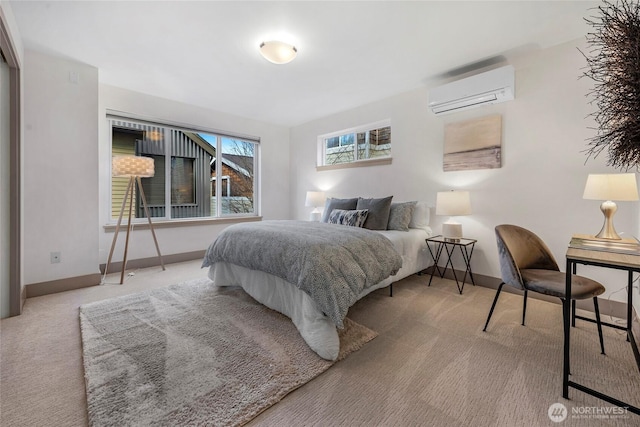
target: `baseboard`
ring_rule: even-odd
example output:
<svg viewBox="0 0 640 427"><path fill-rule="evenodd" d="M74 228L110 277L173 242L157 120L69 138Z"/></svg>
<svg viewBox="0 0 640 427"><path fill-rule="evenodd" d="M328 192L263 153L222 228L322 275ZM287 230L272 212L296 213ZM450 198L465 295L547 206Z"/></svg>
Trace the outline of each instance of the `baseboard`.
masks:
<svg viewBox="0 0 640 427"><path fill-rule="evenodd" d="M622 302L599 298L599 308L602 316L609 316L621 319L627 319L626 303ZM497 290L502 280L497 278L474 273L473 275L475 284L480 286ZM561 305L561 302L559 298L549 296L533 292L529 292L528 297ZM580 300L576 302L576 308L594 313L593 304L591 300ZM502 291L522 295L523 291L514 288L510 286L504 286ZM444 277L449 279L454 280L454 276L449 268L444 273ZM456 270L456 274L459 280L464 276L464 271L460 271ZM432 266L424 271L430 274ZM467 278L467 287L470 282L469 278Z"/></svg>
<svg viewBox="0 0 640 427"><path fill-rule="evenodd" d="M106 265L102 263L99 267L101 274L94 274L31 284L25 286L26 297L28 298L99 285ZM599 303L600 311L603 316L610 316L626 320L626 304L618 301L601 299ZM170 264L204 258L205 250L200 250L184 253L167 255L163 256L164 264ZM497 290L502 280L492 277L474 273L473 277L476 285ZM159 265L158 257L150 257L127 261L127 268L145 268ZM529 297L555 303L560 305L560 299L532 292ZM635 309L633 311L634 316L633 323L635 336L640 338L640 319ZM587 311L593 312L593 306L589 300L577 301L577 307ZM122 261L110 265L109 273L121 272L122 267ZM522 291L506 286L503 291L522 295ZM453 280L454 276L449 268L444 272L444 277ZM464 272L456 270L457 277L463 277ZM430 274L432 266L423 272Z"/></svg>
<svg viewBox="0 0 640 427"><path fill-rule="evenodd" d="M30 284L25 286L26 290L26 297L29 298L41 296L55 293L87 287L99 285L101 280L101 275L97 273L93 274L43 282Z"/></svg>
<svg viewBox="0 0 640 427"><path fill-rule="evenodd" d="M163 255L163 261L165 264L169 264L195 260L196 259L203 259L206 251L204 250L199 250L197 251L167 255ZM154 257L135 259L127 261L127 269L131 269L146 268L160 265L159 257L155 256ZM121 262L113 262L110 264L108 273L121 272L123 263ZM100 264L99 268L101 273L104 274L106 264Z"/></svg>
<svg viewBox="0 0 640 427"><path fill-rule="evenodd" d="M106 264L101 264L99 267L100 273L54 280L50 281L30 284L24 287L27 298L35 297L87 287L100 285ZM163 263L170 264L200 259L204 258L205 250L191 252L167 255L163 256ZM127 269L134 269L151 267L160 265L158 257L150 257L152 258L135 259L127 262ZM122 268L122 262L119 262L110 264L109 273L113 273L120 272Z"/></svg>

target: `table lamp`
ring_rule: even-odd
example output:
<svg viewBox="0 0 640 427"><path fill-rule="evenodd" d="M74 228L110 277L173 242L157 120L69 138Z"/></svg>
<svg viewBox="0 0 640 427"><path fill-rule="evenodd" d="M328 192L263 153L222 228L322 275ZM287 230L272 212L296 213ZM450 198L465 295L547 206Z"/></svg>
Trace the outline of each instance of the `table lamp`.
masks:
<svg viewBox="0 0 640 427"><path fill-rule="evenodd" d="M603 200L600 208L604 216L604 223L602 229L595 237L604 239L619 240L622 238L617 234L613 225L613 216L617 210L617 206L614 201L638 201L638 193L635 173L624 173L622 174L589 174L583 195L583 199L596 200Z"/></svg>
<svg viewBox="0 0 640 427"><path fill-rule="evenodd" d="M125 242L124 254L120 280L120 284L123 284L127 260L128 246L130 233L133 224L131 220L133 203L133 198L136 183L137 183L145 212L163 271L165 268L149 212L144 192L140 178L153 177L155 172L154 163L154 158L128 155L126 156L114 156L112 160L112 177L128 177L129 181L124 195L110 251L104 273L103 282L107 274L112 258L118 235L127 199L129 196L129 206L127 232Z"/></svg>
<svg viewBox="0 0 640 427"><path fill-rule="evenodd" d="M468 191L447 191L447 192L437 192L436 209L436 215L447 215L451 217L442 225L442 234L445 239L456 242L462 238L462 224L455 221L452 217L471 214L470 196Z"/></svg>
<svg viewBox="0 0 640 427"><path fill-rule="evenodd" d="M314 207L314 209L310 215L310 221L320 221L321 217L321 213L319 207L324 205L325 201L325 193L321 191L307 191L306 195L305 206L308 207Z"/></svg>

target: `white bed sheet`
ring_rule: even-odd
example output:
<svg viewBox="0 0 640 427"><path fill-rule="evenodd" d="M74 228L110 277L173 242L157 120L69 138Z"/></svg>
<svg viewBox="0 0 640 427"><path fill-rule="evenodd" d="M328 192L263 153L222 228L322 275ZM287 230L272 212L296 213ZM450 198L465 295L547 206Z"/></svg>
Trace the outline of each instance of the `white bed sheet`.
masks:
<svg viewBox="0 0 640 427"><path fill-rule="evenodd" d="M339 340L336 328L332 321L320 311L308 294L283 279L264 272L254 270L228 263L217 263L209 267L208 275L216 286L239 286L260 303L289 317L311 349L324 359L336 360L339 352ZM429 228L423 229L410 229L406 232L392 230L378 231L392 241L397 251L401 254L403 265L396 275L390 277L369 288L363 290L358 299L377 289L385 287L412 274L422 271L430 266L431 260L425 239L433 234Z"/></svg>

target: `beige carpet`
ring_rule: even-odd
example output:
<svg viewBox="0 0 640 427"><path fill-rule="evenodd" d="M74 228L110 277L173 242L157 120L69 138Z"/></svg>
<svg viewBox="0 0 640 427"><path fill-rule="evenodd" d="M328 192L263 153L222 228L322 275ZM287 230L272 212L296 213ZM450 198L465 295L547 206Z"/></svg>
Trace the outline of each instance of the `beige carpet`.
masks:
<svg viewBox="0 0 640 427"><path fill-rule="evenodd" d="M394 296L390 299L387 289L376 291L350 309L348 317L380 334L359 350L291 393L249 422L248 426L465 426L482 427L505 426L639 426L640 417L632 414L616 420L570 418L559 424L551 422L546 413L551 405L560 401L570 410L609 406L604 402L572 389L569 400L562 399L562 317L560 305L529 299L527 327L520 326L522 296L505 293L501 296L487 333L481 331L496 290L466 285L463 295L459 295L453 281L435 278L428 288L429 276L412 276L394 285ZM119 274L107 281L114 284L28 299L23 315L0 321L0 426L83 426L87 424L87 407L83 373L78 309L80 305L113 297L166 286L206 275L197 261L167 265L166 271L156 268L138 270L121 285L117 285ZM640 405L640 376L629 345L618 331L604 327L607 356L599 355L596 325L579 321L572 333L573 374L585 383L636 405Z"/></svg>
<svg viewBox="0 0 640 427"><path fill-rule="evenodd" d="M547 411L552 403L562 402L568 410L611 406L593 397L572 389L569 400L562 399L562 314L560 305L532 299L528 302L526 327L521 326L522 296L502 293L487 332L481 331L496 291L467 285L460 296L453 282L447 280L437 281L427 288L428 276L412 276L395 285L392 299L381 289L351 308L348 317L377 331L380 335L359 352L294 392L248 424L254 426L499 426L559 426L549 419ZM572 331L572 368L574 380L635 404L640 405L640 376L630 346L616 329L604 328L606 356L600 355L596 325L578 320ZM593 417L569 418L560 426L640 426L640 416L629 413L618 419L605 419Z"/></svg>
<svg viewBox="0 0 640 427"><path fill-rule="evenodd" d="M295 389L328 369L334 363L322 359L311 351L288 318L259 304L239 288L218 288L208 279L200 279L169 287L87 304L80 307L80 314L89 420L92 426L165 425L202 425L231 426L242 425ZM346 318L344 329L340 331L341 349L339 361L376 336L375 332Z"/></svg>

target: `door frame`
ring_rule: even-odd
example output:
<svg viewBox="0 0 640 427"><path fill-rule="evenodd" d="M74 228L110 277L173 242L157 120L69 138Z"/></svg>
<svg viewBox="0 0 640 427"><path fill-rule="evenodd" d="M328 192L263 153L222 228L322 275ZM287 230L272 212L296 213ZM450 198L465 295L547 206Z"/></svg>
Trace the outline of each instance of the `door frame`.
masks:
<svg viewBox="0 0 640 427"><path fill-rule="evenodd" d="M15 316L21 314L26 297L26 289L22 284L22 228L21 213L22 209L21 184L22 171L21 156L21 76L19 59L3 16L0 13L0 49L9 67L10 74L9 101L10 107L9 112L10 140L9 144L10 168L9 197L10 203L9 214L10 230L9 243L10 247L9 266L9 288L10 307L9 316Z"/></svg>

